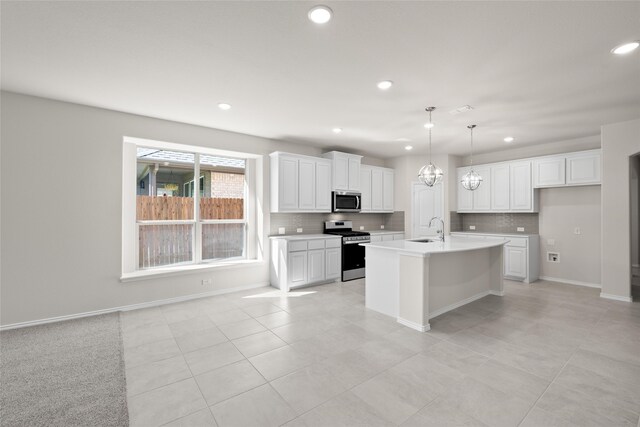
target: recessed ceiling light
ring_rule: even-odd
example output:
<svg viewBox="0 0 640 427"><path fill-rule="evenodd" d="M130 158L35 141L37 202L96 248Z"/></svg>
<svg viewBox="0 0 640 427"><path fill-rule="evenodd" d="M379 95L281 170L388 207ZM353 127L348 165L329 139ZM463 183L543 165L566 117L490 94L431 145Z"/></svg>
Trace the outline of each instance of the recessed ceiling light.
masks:
<svg viewBox="0 0 640 427"><path fill-rule="evenodd" d="M390 80L384 80L377 83L377 87L382 90L386 90L390 88L393 84L394 83Z"/></svg>
<svg viewBox="0 0 640 427"><path fill-rule="evenodd" d="M231 105L226 103L219 103L218 106L221 110L226 110L224 111L231 109Z"/></svg>
<svg viewBox="0 0 640 427"><path fill-rule="evenodd" d="M338 127L334 128L333 127L332 131L337 134L342 132L343 129Z"/></svg>
<svg viewBox="0 0 640 427"><path fill-rule="evenodd" d="M405 146L405 150L409 151L413 149L414 148L410 145L406 145L408 146Z"/></svg>
<svg viewBox="0 0 640 427"><path fill-rule="evenodd" d="M426 122L424 126L426 129L430 129L434 127L434 124L430 122L427 123Z"/></svg>
<svg viewBox="0 0 640 427"><path fill-rule="evenodd" d="M317 5L310 9L308 13L308 18L313 22L319 24L324 24L328 22L332 17L332 10L328 6L322 5Z"/></svg>
<svg viewBox="0 0 640 427"><path fill-rule="evenodd" d="M504 142L510 143L514 141L515 138L510 136L504 138Z"/></svg>
<svg viewBox="0 0 640 427"><path fill-rule="evenodd" d="M610 51L614 54L621 55L627 54L633 51L639 47L640 46L640 42L636 41L631 42L623 44L616 47Z"/></svg>

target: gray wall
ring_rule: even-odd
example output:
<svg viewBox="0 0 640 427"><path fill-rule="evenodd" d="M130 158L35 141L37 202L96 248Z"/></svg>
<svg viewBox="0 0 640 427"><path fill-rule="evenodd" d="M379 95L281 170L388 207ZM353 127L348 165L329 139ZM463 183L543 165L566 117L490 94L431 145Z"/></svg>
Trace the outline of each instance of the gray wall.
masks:
<svg viewBox="0 0 640 427"><path fill-rule="evenodd" d="M602 187L602 290L603 294L626 299L631 297L631 252L630 175L630 157L640 152L640 119L602 126L602 174L603 178Z"/></svg>
<svg viewBox="0 0 640 427"><path fill-rule="evenodd" d="M2 151L1 162L1 260L0 321L2 325L75 314L177 297L269 283L267 235L270 229L268 160L258 181L262 191L261 212L264 219L264 233L258 236L259 247L263 248L263 261L255 264L126 283L121 283L122 220L121 191L123 137L127 136L265 155L277 150L319 156L323 150L317 147L277 141L213 129L12 93L1 92ZM44 192L35 197L25 189L41 187L41 175L25 173L26 164L30 170L46 171L48 180L54 182L73 182L78 185L74 192ZM111 183L96 189L95 180L77 178L95 176L96 171L107 171ZM212 279L212 286L201 286L202 279ZM13 185L15 176L21 176L20 185ZM366 159L371 163L384 163L376 159Z"/></svg>
<svg viewBox="0 0 640 427"><path fill-rule="evenodd" d="M351 220L353 223L353 230L359 231L362 226L364 231L369 231L380 230L384 225L384 230L391 231L404 231L404 212L400 211L392 214L359 213L334 213L330 214L318 213L304 213L300 214L288 213L275 213L271 214L271 221L270 234L275 235L279 234L278 230L281 226L285 228L285 234L297 234L297 229L302 228L305 234L323 233L324 222L331 220Z"/></svg>

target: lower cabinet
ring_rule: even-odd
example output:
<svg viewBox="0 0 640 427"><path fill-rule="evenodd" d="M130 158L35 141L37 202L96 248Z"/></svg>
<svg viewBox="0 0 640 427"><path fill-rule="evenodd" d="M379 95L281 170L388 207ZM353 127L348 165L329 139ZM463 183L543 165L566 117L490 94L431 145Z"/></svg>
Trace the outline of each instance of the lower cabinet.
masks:
<svg viewBox="0 0 640 427"><path fill-rule="evenodd" d="M504 277L509 279L522 281L526 283L530 283L538 280L539 272L539 236L535 235L512 235L471 233L462 232L452 232L451 237L478 238L502 238L510 240L503 248L503 265Z"/></svg>
<svg viewBox="0 0 640 427"><path fill-rule="evenodd" d="M381 233L371 232L370 239L372 243L378 242L398 240L404 240L404 233L399 232L397 233L391 232L387 232Z"/></svg>
<svg viewBox="0 0 640 427"><path fill-rule="evenodd" d="M335 280L341 278L341 241L340 237L324 235L309 240L297 238L273 236L271 240L271 286L287 291L298 287Z"/></svg>

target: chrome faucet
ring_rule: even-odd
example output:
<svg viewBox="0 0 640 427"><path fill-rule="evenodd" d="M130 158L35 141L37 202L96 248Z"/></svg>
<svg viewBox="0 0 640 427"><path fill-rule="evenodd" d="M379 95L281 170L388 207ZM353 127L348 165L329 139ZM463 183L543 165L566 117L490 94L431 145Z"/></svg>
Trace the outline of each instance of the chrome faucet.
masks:
<svg viewBox="0 0 640 427"><path fill-rule="evenodd" d="M440 241L443 242L445 241L444 230L444 222L442 218L438 217L433 217L429 222L428 227L431 228L434 220L438 220L441 224L441 228L436 232L439 236Z"/></svg>

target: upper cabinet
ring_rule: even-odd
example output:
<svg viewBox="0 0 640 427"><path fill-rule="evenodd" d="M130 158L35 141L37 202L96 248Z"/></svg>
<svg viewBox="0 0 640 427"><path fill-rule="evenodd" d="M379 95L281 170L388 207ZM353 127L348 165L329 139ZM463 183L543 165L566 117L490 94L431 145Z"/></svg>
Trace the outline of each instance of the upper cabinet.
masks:
<svg viewBox="0 0 640 427"><path fill-rule="evenodd" d="M331 212L331 189L332 167L331 161L326 159L279 152L275 152L270 155L271 166L270 170L271 174L271 212Z"/></svg>
<svg viewBox="0 0 640 427"><path fill-rule="evenodd" d="M362 213L381 212L394 212L394 171L391 169L366 165L360 165L360 172L361 210Z"/></svg>
<svg viewBox="0 0 640 427"><path fill-rule="evenodd" d="M469 167L457 168L457 175L458 204L457 211L461 213L468 212L537 212L537 194L533 189L531 177L531 161L519 161L487 165L481 165L474 167L475 171L480 174L483 180L480 186L474 191L466 190L460 183L462 176L469 171Z"/></svg>
<svg viewBox="0 0 640 427"><path fill-rule="evenodd" d="M549 156L533 159L534 169L534 188L559 187L581 185L597 185L601 183L600 175L601 161L601 150L593 150Z"/></svg>
<svg viewBox="0 0 640 427"><path fill-rule="evenodd" d="M326 153L322 156L332 161L332 182L331 189L334 191L361 191L360 180L360 172L362 156L334 151Z"/></svg>

